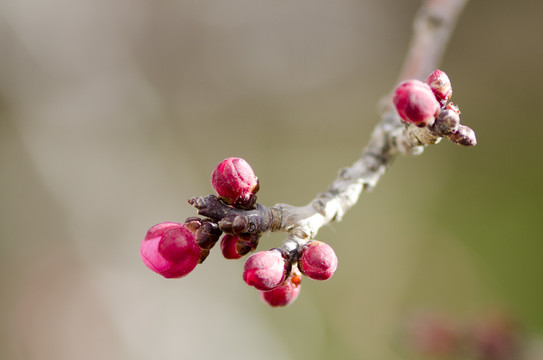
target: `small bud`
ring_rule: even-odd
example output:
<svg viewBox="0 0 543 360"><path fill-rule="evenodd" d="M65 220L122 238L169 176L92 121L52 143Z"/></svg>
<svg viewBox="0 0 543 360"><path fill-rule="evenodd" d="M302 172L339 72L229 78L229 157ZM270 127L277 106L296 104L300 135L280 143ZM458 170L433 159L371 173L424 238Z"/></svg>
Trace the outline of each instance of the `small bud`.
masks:
<svg viewBox="0 0 543 360"><path fill-rule="evenodd" d="M446 73L438 69L433 72L426 78L425 83L429 85L435 96L441 105L445 105L452 95L452 87L449 78Z"/></svg>
<svg viewBox="0 0 543 360"><path fill-rule="evenodd" d="M272 250L258 252L249 257L245 263L244 268L243 279L248 285L253 286L258 290L267 291L274 289L278 286L285 280L287 271L287 264L281 253L278 249L270 249Z"/></svg>
<svg viewBox="0 0 543 360"><path fill-rule="evenodd" d="M247 216L243 215L234 214L230 214L223 217L219 222L219 226L224 232L229 233L234 235L244 233L250 230L251 225Z"/></svg>
<svg viewBox="0 0 543 360"><path fill-rule="evenodd" d="M193 270L198 263L201 251L197 243L194 233L187 228L184 224L169 222L165 222L153 226L148 231L141 244L140 250L142 259L146 266L150 269L166 278L178 278L184 276Z"/></svg>
<svg viewBox="0 0 543 360"><path fill-rule="evenodd" d="M451 102L446 105L445 109L454 111L455 113L459 115L461 112L458 106Z"/></svg>
<svg viewBox="0 0 543 360"><path fill-rule="evenodd" d="M259 188L258 178L255 175L251 167L245 160L240 158L231 157L222 161L215 169L212 174L211 181L213 187L223 201L231 205L235 205L242 208L249 208L253 207L256 200L255 195Z"/></svg>
<svg viewBox="0 0 543 360"><path fill-rule="evenodd" d="M222 238L220 244L222 253L225 259L238 259L242 257L242 254L239 253L237 249L236 245L239 239L239 236L235 235L225 234Z"/></svg>
<svg viewBox="0 0 543 360"><path fill-rule="evenodd" d="M259 295L262 301L273 307L278 307L290 305L297 297L300 291L301 285L301 274L297 271L293 271L289 277L279 286L272 290L268 291L259 291Z"/></svg>
<svg viewBox="0 0 543 360"><path fill-rule="evenodd" d="M306 244L302 250L302 254L298 263L298 267L302 273L310 278L317 280L327 280L333 275L337 268L338 260L334 250L327 244L323 242L313 240Z"/></svg>
<svg viewBox="0 0 543 360"><path fill-rule="evenodd" d="M477 141L475 133L472 129L468 127L463 125L459 125L458 130L450 135L450 140L460 145L465 146L475 146L477 143Z"/></svg>
<svg viewBox="0 0 543 360"><path fill-rule="evenodd" d="M416 125L420 127L424 127L432 124L435 116L440 106L434 94L428 85L418 80L410 80L399 85L394 92L393 102L399 115L405 122Z"/></svg>
<svg viewBox="0 0 543 360"><path fill-rule="evenodd" d="M211 249L215 244L218 240L222 232L217 224L212 222L208 220L201 221L201 225L196 232L196 237L198 245L203 249Z"/></svg>
<svg viewBox="0 0 543 360"><path fill-rule="evenodd" d="M447 109L440 109L434 123L431 128L433 132L440 136L448 136L457 131L460 123L460 118L457 112L453 110Z"/></svg>

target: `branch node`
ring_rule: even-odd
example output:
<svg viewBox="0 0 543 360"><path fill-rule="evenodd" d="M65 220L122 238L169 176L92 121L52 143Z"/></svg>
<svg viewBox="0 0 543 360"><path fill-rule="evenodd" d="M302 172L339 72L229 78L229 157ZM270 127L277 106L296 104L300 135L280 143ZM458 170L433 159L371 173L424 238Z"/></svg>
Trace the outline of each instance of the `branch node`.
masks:
<svg viewBox="0 0 543 360"><path fill-rule="evenodd" d="M442 138L437 135L431 131L429 127L419 127L415 125L411 124L406 128L407 135L411 143L415 146L431 145L436 144L440 142Z"/></svg>

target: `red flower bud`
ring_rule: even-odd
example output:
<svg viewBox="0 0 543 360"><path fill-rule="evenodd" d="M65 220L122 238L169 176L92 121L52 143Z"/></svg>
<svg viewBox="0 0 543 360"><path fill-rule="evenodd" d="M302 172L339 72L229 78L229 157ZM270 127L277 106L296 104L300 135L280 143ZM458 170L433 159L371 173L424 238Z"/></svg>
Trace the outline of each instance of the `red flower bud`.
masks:
<svg viewBox="0 0 543 360"><path fill-rule="evenodd" d="M302 254L298 263L298 267L303 274L315 280L327 280L333 275L337 268L338 260L334 250L327 244L323 242L313 240L306 244L302 251Z"/></svg>
<svg viewBox="0 0 543 360"><path fill-rule="evenodd" d="M424 127L432 124L435 116L440 106L434 94L428 85L418 80L410 80L399 85L394 92L393 102L399 115L405 122L414 124L420 127Z"/></svg>
<svg viewBox="0 0 543 360"><path fill-rule="evenodd" d="M300 291L301 285L301 274L296 271L291 274L281 285L272 290L268 291L259 291L259 295L262 301L273 307L287 306L293 302L297 297Z"/></svg>
<svg viewBox="0 0 543 360"><path fill-rule="evenodd" d="M284 281L286 276L286 261L279 250L275 249L271 249L271 250L258 252L249 257L245 263L244 268L243 279L248 285L253 286L258 290L267 291L274 289Z"/></svg>
<svg viewBox="0 0 543 360"><path fill-rule="evenodd" d="M148 231L141 244L140 250L142 259L146 266L153 271L167 278L178 278L184 276L193 270L197 264L199 259L201 250L196 241L195 235L183 224L169 222L165 222L153 226Z"/></svg>
<svg viewBox="0 0 543 360"><path fill-rule="evenodd" d="M239 239L240 238L236 235L225 234L222 238L221 241L221 245L220 243L222 253L225 259L238 259L242 257L242 255L238 253L236 245Z"/></svg>
<svg viewBox="0 0 543 360"><path fill-rule="evenodd" d="M429 85L435 96L441 105L445 105L452 95L452 88L451 83L446 73L438 69L433 72L426 78L425 83Z"/></svg>
<svg viewBox="0 0 543 360"><path fill-rule="evenodd" d="M258 183L258 179L255 175L251 167L245 160L240 158L230 157L221 162L212 173L211 182L213 187L218 194L226 203L233 204L240 201L248 201L252 195L256 194L259 188Z"/></svg>

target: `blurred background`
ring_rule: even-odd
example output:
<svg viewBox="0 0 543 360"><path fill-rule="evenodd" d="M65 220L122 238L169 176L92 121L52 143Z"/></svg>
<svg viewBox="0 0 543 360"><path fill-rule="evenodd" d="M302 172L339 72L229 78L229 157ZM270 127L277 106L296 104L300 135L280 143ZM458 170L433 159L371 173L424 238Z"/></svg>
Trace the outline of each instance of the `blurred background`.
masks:
<svg viewBox="0 0 543 360"><path fill-rule="evenodd" d="M543 359L543 279L541 115L537 106L543 93L542 1L471 1L462 14L441 66L450 76L454 91L452 101L462 108L462 122L476 130L479 145L465 149L446 141L427 149L421 157L400 157L372 193L364 194L343 221L321 230L317 238L334 246L340 265L333 278L323 283L305 279L297 301L287 308L269 309L241 279L243 261L225 261L217 249L185 279L166 280L146 269L139 257L140 242L149 226L162 221L181 221L196 214L185 199L213 192L208 178L218 162L231 155L246 158L262 182L258 201L269 206L278 203L304 205L335 178L338 170L356 161L378 119L377 102L394 87L411 35L411 23L421 1L375 0L295 1L1 0L0 5L0 282L0 359L413 359ZM285 234L264 235L260 250L279 246Z"/></svg>

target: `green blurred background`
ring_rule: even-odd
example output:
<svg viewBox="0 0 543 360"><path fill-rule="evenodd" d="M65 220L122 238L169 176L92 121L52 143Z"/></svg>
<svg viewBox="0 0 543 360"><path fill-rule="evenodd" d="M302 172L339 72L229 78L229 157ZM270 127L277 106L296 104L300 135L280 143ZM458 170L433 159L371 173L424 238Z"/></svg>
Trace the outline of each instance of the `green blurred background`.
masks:
<svg viewBox="0 0 543 360"><path fill-rule="evenodd" d="M380 0L292 1L10 0L0 0L0 179L1 199L0 254L1 308L0 359L418 359L404 342L404 330L417 314L437 314L467 327L492 313L506 314L518 323L532 359L543 359L540 335L543 331L542 190L541 112L538 107L543 93L543 1L470 1L462 15L441 66L451 77L454 91L452 100L462 108L462 122L476 130L479 144L469 150L444 141L418 157L400 157L371 194L364 194L343 221L322 229L317 238L332 245L339 258L339 269L331 280L322 283L305 279L299 298L289 308L269 309L241 279L243 261L225 261L216 249L205 263L184 279L166 280L147 270L139 258L139 244L148 227L160 221L181 221L195 214L185 199L212 192L208 179L215 165L228 155L247 159L261 180L260 203L304 205L328 186L339 169L356 161L378 119L377 103L394 85L410 39L412 19L421 1ZM279 246L285 234L272 234L261 239L261 249Z"/></svg>

